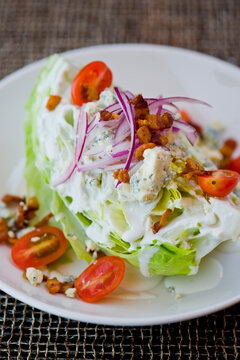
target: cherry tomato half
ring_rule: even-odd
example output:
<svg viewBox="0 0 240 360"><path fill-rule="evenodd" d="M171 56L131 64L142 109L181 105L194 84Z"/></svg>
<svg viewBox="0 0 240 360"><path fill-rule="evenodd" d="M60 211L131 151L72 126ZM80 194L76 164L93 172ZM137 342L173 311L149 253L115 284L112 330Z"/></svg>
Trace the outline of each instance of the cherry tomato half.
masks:
<svg viewBox="0 0 240 360"><path fill-rule="evenodd" d="M240 175L240 156L236 158L231 160L230 164L229 165L229 170L235 171L239 173Z"/></svg>
<svg viewBox="0 0 240 360"><path fill-rule="evenodd" d="M224 197L231 193L237 185L239 181L240 177L240 176L237 172L228 170L215 170L210 172L210 174L204 175L199 175L198 178L198 183L204 192L212 196L220 197Z"/></svg>
<svg viewBox="0 0 240 360"><path fill-rule="evenodd" d="M77 279L75 283L75 287L79 296L83 301L88 302L94 302L107 295L118 287L122 280L124 276L125 272L125 265L124 261L120 258L115 256L107 256L99 259L93 262L89 267L85 269L82 273Z"/></svg>
<svg viewBox="0 0 240 360"><path fill-rule="evenodd" d="M71 89L72 99L75 104L80 106L84 103L95 100L99 99L100 93L106 88L111 86L112 82L112 73L105 63L101 61L95 61L88 64L83 68L80 71L77 76L73 80Z"/></svg>
<svg viewBox="0 0 240 360"><path fill-rule="evenodd" d="M181 112L181 116L183 120L187 123L190 123L190 117L187 111L182 109L180 112Z"/></svg>
<svg viewBox="0 0 240 360"><path fill-rule="evenodd" d="M49 264L59 258L65 251L67 247L68 242L63 233L60 229L52 226L44 226L40 228L37 228L21 237L15 244L12 249L11 256L16 265L22 269L26 269L28 267L38 267Z"/></svg>

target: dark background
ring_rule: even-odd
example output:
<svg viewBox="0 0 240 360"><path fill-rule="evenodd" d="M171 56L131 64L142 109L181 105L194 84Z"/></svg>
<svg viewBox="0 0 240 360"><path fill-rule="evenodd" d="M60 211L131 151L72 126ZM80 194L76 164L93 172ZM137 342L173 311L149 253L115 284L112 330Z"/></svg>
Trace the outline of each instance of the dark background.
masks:
<svg viewBox="0 0 240 360"><path fill-rule="evenodd" d="M240 0L234 0L87 0L0 0L0 78L25 65L53 53L86 46L108 43L142 42L169 45L187 48L210 54L240 66ZM25 305L0 291L0 359L139 359L237 359L240 351L240 304L226 310L202 318L170 325L137 328L107 327L81 323L49 315Z"/></svg>

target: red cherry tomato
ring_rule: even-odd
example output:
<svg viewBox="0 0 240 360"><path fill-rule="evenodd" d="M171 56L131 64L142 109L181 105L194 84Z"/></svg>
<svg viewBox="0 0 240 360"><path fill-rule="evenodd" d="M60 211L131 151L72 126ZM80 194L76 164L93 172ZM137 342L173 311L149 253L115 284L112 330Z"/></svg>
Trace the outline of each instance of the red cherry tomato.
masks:
<svg viewBox="0 0 240 360"><path fill-rule="evenodd" d="M88 302L94 302L98 300L107 295L117 288L121 282L124 276L125 272L125 265L124 261L120 258L115 256L107 256L99 259L93 262L89 267L85 269L82 273L77 279L75 283L75 287L79 296L83 301Z"/></svg>
<svg viewBox="0 0 240 360"><path fill-rule="evenodd" d="M181 116L183 120L187 123L190 123L190 117L187 111L182 109L180 112L181 112Z"/></svg>
<svg viewBox="0 0 240 360"><path fill-rule="evenodd" d="M84 103L95 100L99 99L100 93L106 88L111 86L112 82L112 73L105 63L101 61L95 61L88 64L83 68L80 71L77 76L73 80L71 89L72 99L75 104L80 106Z"/></svg>
<svg viewBox="0 0 240 360"><path fill-rule="evenodd" d="M229 165L229 170L235 171L239 173L240 175L240 156L236 158L231 160L230 164Z"/></svg>
<svg viewBox="0 0 240 360"><path fill-rule="evenodd" d="M220 197L224 197L231 193L237 185L239 181L240 177L240 176L237 172L228 170L215 170L210 172L210 174L203 175L199 175L198 178L198 183L204 192L212 196Z"/></svg>
<svg viewBox="0 0 240 360"><path fill-rule="evenodd" d="M22 269L26 269L28 267L38 267L49 264L59 258L65 251L67 247L68 242L63 233L60 229L52 226L43 226L32 231L19 238L13 247L11 254L12 258L16 265Z"/></svg>

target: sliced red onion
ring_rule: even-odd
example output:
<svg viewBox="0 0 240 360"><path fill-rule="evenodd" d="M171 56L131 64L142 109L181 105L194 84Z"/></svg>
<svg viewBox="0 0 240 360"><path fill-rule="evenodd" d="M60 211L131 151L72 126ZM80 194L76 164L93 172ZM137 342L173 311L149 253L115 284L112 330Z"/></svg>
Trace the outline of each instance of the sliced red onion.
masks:
<svg viewBox="0 0 240 360"><path fill-rule="evenodd" d="M172 129L173 134L174 133L178 133L180 130L180 129L173 126Z"/></svg>
<svg viewBox="0 0 240 360"><path fill-rule="evenodd" d="M122 109L118 102L113 103L115 104L110 105L103 109L104 110L108 111L109 112L114 112L120 114L118 113L122 111Z"/></svg>
<svg viewBox="0 0 240 360"><path fill-rule="evenodd" d="M131 142L127 160L124 168L128 170L130 166L132 159L134 150L135 140L136 127L134 111L133 112L133 107L128 97L123 93L121 94L117 87L113 88L115 89L116 95L121 106L129 123L131 131ZM116 187L120 184L119 180L116 185Z"/></svg>
<svg viewBox="0 0 240 360"><path fill-rule="evenodd" d="M92 170L95 169L103 169L108 165L114 165L114 162L115 160L109 157L106 157L102 159L98 159L93 162L89 164L85 164L78 167L77 171L79 172ZM126 160L126 156L122 156L121 158L118 158L117 165L120 161L124 161ZM124 163L123 164L124 166Z"/></svg>
<svg viewBox="0 0 240 360"><path fill-rule="evenodd" d="M184 133L191 144L192 144L193 146L196 141L198 136L197 135L196 129L190 125L185 122L180 121L176 120L174 120L173 124L174 128L178 129L184 132Z"/></svg>
<svg viewBox="0 0 240 360"><path fill-rule="evenodd" d="M146 100L148 103L149 108L150 112L156 114L160 106L167 105L174 107L176 110L176 105L173 104L173 102L189 102L193 103L200 104L211 107L208 103L197 99L186 97L169 97L165 98L155 99L155 101L152 99L146 99Z"/></svg>
<svg viewBox="0 0 240 360"><path fill-rule="evenodd" d="M66 170L52 185L54 187L55 187L65 182L70 178L76 167L75 159L73 159Z"/></svg>
<svg viewBox="0 0 240 360"><path fill-rule="evenodd" d="M135 95L131 92L129 90L122 92L127 96L129 100L133 100L135 97Z"/></svg>
<svg viewBox="0 0 240 360"><path fill-rule="evenodd" d="M87 129L88 123L88 119L87 114L83 109L81 106L77 125L76 136L76 142L74 155L73 159L66 170L60 177L53 185L54 186L60 185L69 179L74 171L76 167L76 165L80 158L83 151L84 146L86 138Z"/></svg>

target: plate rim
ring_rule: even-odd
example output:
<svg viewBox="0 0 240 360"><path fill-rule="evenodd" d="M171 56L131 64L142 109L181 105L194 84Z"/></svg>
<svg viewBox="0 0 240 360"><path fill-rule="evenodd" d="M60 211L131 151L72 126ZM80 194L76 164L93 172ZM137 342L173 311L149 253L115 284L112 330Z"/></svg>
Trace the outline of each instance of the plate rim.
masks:
<svg viewBox="0 0 240 360"><path fill-rule="evenodd" d="M240 293L232 298L220 302L216 305L209 306L204 309L186 312L182 314L178 314L156 317L158 316L153 316L146 318L141 318L129 319L122 317L112 318L107 318L101 315L93 314L95 315L81 313L49 304L42 301L39 304L38 300L25 293L23 291L17 290L0 279L0 289L16 299L36 308L51 314L69 319L96 324L115 326L145 326L156 325L179 322L207 315L224 309L235 304L240 301ZM113 44L102 44L68 50L60 53L59 54L63 56L69 56L83 52L95 52L96 50L113 49L118 49L118 50L131 48L140 51L146 50L148 51L180 53L187 56L193 56L198 59L201 58L229 69L229 71L233 71L240 76L240 68L233 64L207 54L192 50L173 46L144 43L121 43ZM47 57L45 57L24 66L7 75L0 80L0 89L32 70L40 66L46 61Z"/></svg>

